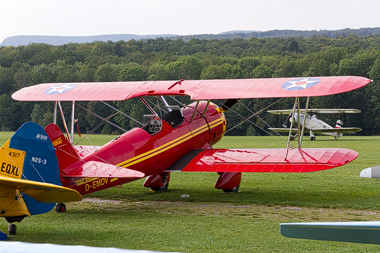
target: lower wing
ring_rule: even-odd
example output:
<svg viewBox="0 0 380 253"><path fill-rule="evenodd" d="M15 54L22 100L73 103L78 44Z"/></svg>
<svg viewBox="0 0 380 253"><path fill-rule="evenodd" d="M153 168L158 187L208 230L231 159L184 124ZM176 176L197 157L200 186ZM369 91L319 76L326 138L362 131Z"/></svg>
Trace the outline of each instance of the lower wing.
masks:
<svg viewBox="0 0 380 253"><path fill-rule="evenodd" d="M343 128L328 128L330 129L322 128L317 128L309 129L312 131L316 133L333 133L333 132L346 134L358 132L362 131L362 129L354 127L347 127L349 128L343 127L345 128L341 127Z"/></svg>
<svg viewBox="0 0 380 253"><path fill-rule="evenodd" d="M340 148L312 148L298 149L293 149L217 149L193 150L173 164L167 171L216 172L306 172L311 172L329 169L344 165L356 159L358 155L357 151Z"/></svg>
<svg viewBox="0 0 380 253"><path fill-rule="evenodd" d="M314 132L315 133L341 133L346 134L358 132L362 131L362 129L354 127L345 128L347 127L343 128L318 128L306 129L304 130L309 130ZM272 130L278 132L287 132L287 134L290 130L290 128L269 128L269 130ZM292 133L298 132L298 129L296 128L292 128Z"/></svg>
<svg viewBox="0 0 380 253"><path fill-rule="evenodd" d="M280 224L281 230L281 235L292 238L308 239L332 241L348 242L359 243L376 244L380 244L380 221L363 221L361 222L317 222L295 223L284 223Z"/></svg>
<svg viewBox="0 0 380 253"><path fill-rule="evenodd" d="M290 129L291 128L269 128L267 129L272 130L278 132L285 132L289 133ZM298 132L298 129L296 128L292 128L292 133L294 133Z"/></svg>
<svg viewBox="0 0 380 253"><path fill-rule="evenodd" d="M53 184L34 181L4 177L0 176L0 186L4 186L16 189L26 194L32 198L40 202L47 203L69 202L74 201L78 201L82 200L82 196L75 190Z"/></svg>

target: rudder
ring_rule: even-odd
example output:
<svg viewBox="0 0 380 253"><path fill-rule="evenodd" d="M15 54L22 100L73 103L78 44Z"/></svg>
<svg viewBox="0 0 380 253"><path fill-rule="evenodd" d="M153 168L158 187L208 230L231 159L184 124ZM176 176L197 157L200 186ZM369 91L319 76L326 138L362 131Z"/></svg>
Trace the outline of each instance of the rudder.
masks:
<svg viewBox="0 0 380 253"><path fill-rule="evenodd" d="M61 171L80 160L80 158L74 147L67 139L57 125L53 124L49 124L45 129L46 132L50 138L54 147L56 150L57 158L58 156L59 170Z"/></svg>
<svg viewBox="0 0 380 253"><path fill-rule="evenodd" d="M54 184L57 185L61 185L57 157L52 143L44 129L39 125L33 122L28 122L23 124L10 139L9 148L20 150L25 152L25 157L23 165L22 174L21 178L23 179ZM23 193L23 198L28 210L31 215L39 214L47 212L54 208L55 204L53 203L41 203Z"/></svg>

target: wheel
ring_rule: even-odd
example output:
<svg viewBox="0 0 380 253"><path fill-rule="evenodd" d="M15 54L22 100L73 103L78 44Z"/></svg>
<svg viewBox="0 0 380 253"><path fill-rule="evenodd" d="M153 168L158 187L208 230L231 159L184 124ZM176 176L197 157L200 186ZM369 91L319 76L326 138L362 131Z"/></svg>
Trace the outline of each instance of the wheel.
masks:
<svg viewBox="0 0 380 253"><path fill-rule="evenodd" d="M234 188L230 189L223 189L224 192L229 193L236 193L240 190L239 189L240 184Z"/></svg>
<svg viewBox="0 0 380 253"><path fill-rule="evenodd" d="M17 229L16 225L11 223L10 222L8 229L9 236L10 235L16 235Z"/></svg>
<svg viewBox="0 0 380 253"><path fill-rule="evenodd" d="M61 213L66 212L66 207L64 203L57 203L56 206L56 212Z"/></svg>
<svg viewBox="0 0 380 253"><path fill-rule="evenodd" d="M290 136L290 140L292 141L296 138L294 136Z"/></svg>
<svg viewBox="0 0 380 253"><path fill-rule="evenodd" d="M168 189L168 185L169 185L168 179L170 175L169 173L168 175L166 175L162 176L162 180L164 184L164 186L156 188L150 188L154 191L166 191Z"/></svg>
<svg viewBox="0 0 380 253"><path fill-rule="evenodd" d="M313 135L310 139L312 140L310 141L315 141L316 139L315 135L314 137Z"/></svg>

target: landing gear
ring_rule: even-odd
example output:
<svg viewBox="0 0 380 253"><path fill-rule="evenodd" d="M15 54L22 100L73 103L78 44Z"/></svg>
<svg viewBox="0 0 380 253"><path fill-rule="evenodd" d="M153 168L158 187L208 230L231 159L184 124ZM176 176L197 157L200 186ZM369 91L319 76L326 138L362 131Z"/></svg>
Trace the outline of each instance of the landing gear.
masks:
<svg viewBox="0 0 380 253"><path fill-rule="evenodd" d="M152 188L150 188L154 191L166 191L168 188L169 183L168 178L169 177L171 176L169 175L163 175L162 177L163 185L162 187Z"/></svg>
<svg viewBox="0 0 380 253"><path fill-rule="evenodd" d="M8 229L9 236L10 235L16 235L17 231L17 226L15 224L11 223L10 222Z"/></svg>
<svg viewBox="0 0 380 253"><path fill-rule="evenodd" d="M314 136L312 136L310 137L311 141L315 141L316 139L316 137Z"/></svg>
<svg viewBox="0 0 380 253"><path fill-rule="evenodd" d="M66 207L64 203L57 203L56 206L56 212L61 213L66 212Z"/></svg>
<svg viewBox="0 0 380 253"><path fill-rule="evenodd" d="M241 172L219 172L219 177L216 183L215 188L223 190L224 192L235 193L239 191L239 188L241 180Z"/></svg>
<svg viewBox="0 0 380 253"><path fill-rule="evenodd" d="M240 183L239 185L231 189L223 189L223 192L228 193L237 193L239 190Z"/></svg>
<svg viewBox="0 0 380 253"><path fill-rule="evenodd" d="M170 172L165 172L160 175L152 175L148 176L144 183L144 187L150 188L154 191L164 191L168 189L168 187L170 179Z"/></svg>

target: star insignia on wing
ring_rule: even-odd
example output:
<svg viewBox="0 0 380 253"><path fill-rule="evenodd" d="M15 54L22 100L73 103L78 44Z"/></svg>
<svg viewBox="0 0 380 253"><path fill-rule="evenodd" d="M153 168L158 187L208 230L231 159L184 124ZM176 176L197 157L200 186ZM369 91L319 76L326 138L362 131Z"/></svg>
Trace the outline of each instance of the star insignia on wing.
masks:
<svg viewBox="0 0 380 253"><path fill-rule="evenodd" d="M300 90L309 88L319 83L321 81L317 78L298 78L300 79L296 79L285 82L281 87L287 90Z"/></svg>
<svg viewBox="0 0 380 253"><path fill-rule="evenodd" d="M59 85L53 86L45 90L44 93L48 95L52 95L61 94L65 92L69 91L77 86L76 84L63 84Z"/></svg>

